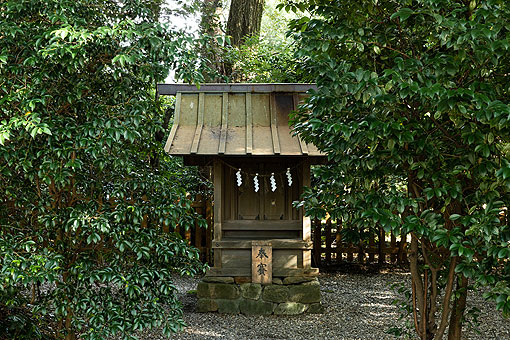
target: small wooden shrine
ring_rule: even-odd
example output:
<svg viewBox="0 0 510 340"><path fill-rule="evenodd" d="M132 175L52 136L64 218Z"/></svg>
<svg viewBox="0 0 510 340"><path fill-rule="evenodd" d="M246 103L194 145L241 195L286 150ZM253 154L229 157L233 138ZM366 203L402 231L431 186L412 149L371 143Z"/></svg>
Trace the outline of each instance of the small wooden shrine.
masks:
<svg viewBox="0 0 510 340"><path fill-rule="evenodd" d="M311 252L312 248L310 219L292 205L293 201L299 200L303 186L310 185L310 164L325 162L325 157L315 146L306 144L297 136L293 135L289 126L289 115L306 96L306 92L315 86L308 84L205 84L198 88L191 85L167 84L158 86L158 95L176 95L174 122L164 150L172 155L183 156L185 165L212 166L214 187L214 266L209 269L203 284L198 290L199 298L208 306L199 309L206 311L222 310L218 305L219 300L239 301L233 308L250 315L250 309L246 305L255 302L272 304L261 313L255 312L251 314L267 314L268 309L277 314L278 305L287 303L304 305L297 310L302 313L309 308L308 304L321 302L315 298L310 302L291 296L289 288L285 284L297 285L316 281L319 269L311 267ZM274 288L262 286L258 299L248 298L243 310L242 283L269 285L279 284L287 290L287 301L282 301L265 296ZM218 284L232 284L231 294L218 293ZM283 311L279 314L298 314Z"/></svg>

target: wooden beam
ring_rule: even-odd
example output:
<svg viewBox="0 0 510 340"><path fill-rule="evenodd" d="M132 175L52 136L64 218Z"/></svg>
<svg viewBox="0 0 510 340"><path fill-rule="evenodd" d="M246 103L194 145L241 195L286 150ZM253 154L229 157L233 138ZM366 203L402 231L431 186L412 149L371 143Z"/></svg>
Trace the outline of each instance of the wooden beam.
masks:
<svg viewBox="0 0 510 340"><path fill-rule="evenodd" d="M209 166L212 160L218 156L215 154L200 155L194 154L178 154L183 156L184 165L189 166ZM262 160L267 163L280 164L282 160L281 155L276 155L258 154L256 155L252 154L251 156L254 161L262 163ZM307 156L306 159L312 164L327 164L327 157L323 156ZM232 164L238 162L243 162L247 160L246 155L243 154L239 155L229 155L229 162ZM284 156L286 161L293 162L298 162L304 159L303 155L298 156ZM258 173L265 173L259 169ZM178 155L174 153L173 155Z"/></svg>
<svg viewBox="0 0 510 340"><path fill-rule="evenodd" d="M199 93L198 104L198 115L197 124L193 141L192 143L191 152L193 154L197 153L201 135L203 127L204 121L205 98L205 93Z"/></svg>
<svg viewBox="0 0 510 340"><path fill-rule="evenodd" d="M228 120L228 93L224 92L223 95L222 116L221 128L220 137L220 142L218 152L220 154L224 154L226 149L226 142L228 123L227 118Z"/></svg>
<svg viewBox="0 0 510 340"><path fill-rule="evenodd" d="M262 93L281 92L290 93L297 92L304 93L311 89L317 90L317 86L314 84L286 83L258 84L231 84L218 83L214 84L202 84L199 89L196 85L182 84L157 84L157 95L175 95L179 92L191 92L195 93L200 92L239 92Z"/></svg>
<svg viewBox="0 0 510 340"><path fill-rule="evenodd" d="M222 230L301 230L302 227L300 221L296 220L237 220L233 221L223 221L222 226Z"/></svg>
<svg viewBox="0 0 510 340"><path fill-rule="evenodd" d="M301 240L283 239L273 239L271 241L273 249L304 249L309 250L313 248L312 242L306 242ZM212 249L251 249L252 245L250 240L212 240Z"/></svg>
<svg viewBox="0 0 510 340"><path fill-rule="evenodd" d="M280 144L277 125L276 110L275 96L273 92L270 95L270 119L271 131L273 147L273 151L275 155L279 155L280 153Z"/></svg>
<svg viewBox="0 0 510 340"><path fill-rule="evenodd" d="M299 135L295 136L298 138L301 150L304 155L307 155L308 153L308 148L306 143L301 139ZM293 103L294 111L296 111L298 109L299 97L297 93L294 93L293 96Z"/></svg>
<svg viewBox="0 0 510 340"><path fill-rule="evenodd" d="M176 97L175 108L174 118L170 134L165 145L164 150L167 152L169 152L177 131L180 117L180 115L181 93L178 93Z"/></svg>
<svg viewBox="0 0 510 340"><path fill-rule="evenodd" d="M246 154L250 155L252 154L253 146L253 133L252 129L253 119L252 104L252 100L251 102L252 97L251 93L246 93Z"/></svg>
<svg viewBox="0 0 510 340"><path fill-rule="evenodd" d="M348 253L358 253L360 249L359 246L347 245L343 246L343 245L339 247L331 247L321 248L321 253L333 252ZM363 250L367 254L373 253L374 254L379 254L380 251L378 247L374 246L375 247L368 247ZM383 253L384 254L398 254L399 250L397 246L396 248L384 248Z"/></svg>
<svg viewBox="0 0 510 340"><path fill-rule="evenodd" d="M311 276L311 277L319 275L319 268L273 268L273 277L278 277L301 276ZM212 267L207 271L206 276L238 276L251 277L251 268L224 268Z"/></svg>

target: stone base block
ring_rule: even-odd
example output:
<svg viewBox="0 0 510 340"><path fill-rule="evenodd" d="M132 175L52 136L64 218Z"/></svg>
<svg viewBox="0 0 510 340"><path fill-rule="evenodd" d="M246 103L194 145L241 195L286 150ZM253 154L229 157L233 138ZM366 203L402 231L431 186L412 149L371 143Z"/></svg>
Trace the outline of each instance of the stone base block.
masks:
<svg viewBox="0 0 510 340"><path fill-rule="evenodd" d="M288 302L284 303L280 303L276 308L274 312L274 314L281 315L295 315L304 313L309 307L308 305L299 303L291 302Z"/></svg>
<svg viewBox="0 0 510 340"><path fill-rule="evenodd" d="M323 313L323 308L321 304L320 285L317 278L301 277L273 278L273 285L264 285L246 282L237 278L227 277L216 278L207 276L198 286L197 291L198 298L197 312L215 312L232 314L259 315L295 315L305 313Z"/></svg>

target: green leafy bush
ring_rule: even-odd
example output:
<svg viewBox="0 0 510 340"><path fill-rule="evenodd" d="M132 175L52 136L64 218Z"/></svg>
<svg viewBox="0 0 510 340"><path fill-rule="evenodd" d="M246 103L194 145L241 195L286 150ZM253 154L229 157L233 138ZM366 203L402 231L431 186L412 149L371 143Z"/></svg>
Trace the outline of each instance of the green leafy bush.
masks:
<svg viewBox="0 0 510 340"><path fill-rule="evenodd" d="M308 191L302 204L310 211L320 215L321 203L346 224L362 230L379 224L387 231L411 235L410 256L413 325L421 339L441 339L447 328L449 339L460 339L467 292L474 286L486 286L491 290L486 296L496 301L498 310L510 315L510 228L508 216L510 197L510 166L508 148L510 137L510 92L508 79L510 72L510 4L504 0L474 1L427 0L409 1L314 1L288 1L283 8L307 13L291 23L292 35L298 43L297 56L308 60L309 72L315 75L318 87L295 120L296 128L307 142L312 142L327 154L332 164L318 173L326 183L319 194ZM444 299L438 302L442 292Z"/></svg>
<svg viewBox="0 0 510 340"><path fill-rule="evenodd" d="M195 45L193 38L157 22L162 9L158 4L144 1L122 1L118 2L53 0L49 1L25 0L0 2L0 195L0 313L9 317L2 320L0 337L29 339L51 337L70 339L104 339L115 333L127 339L140 329L158 327L167 335L183 326L182 313L172 281L172 273L192 275L203 270L196 249L190 247L172 230L206 225L194 212L182 186L192 178L184 173L178 162L163 153L162 141L168 131L154 95L154 83L164 80L170 67L178 68L178 76L188 81L201 80L196 55L188 50ZM23 329L15 326L21 317L27 326Z"/></svg>

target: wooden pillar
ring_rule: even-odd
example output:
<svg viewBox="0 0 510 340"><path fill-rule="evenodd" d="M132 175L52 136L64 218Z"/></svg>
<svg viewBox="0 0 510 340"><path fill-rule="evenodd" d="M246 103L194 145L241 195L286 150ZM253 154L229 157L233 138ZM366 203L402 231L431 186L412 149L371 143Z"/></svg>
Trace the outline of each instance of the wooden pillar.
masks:
<svg viewBox="0 0 510 340"><path fill-rule="evenodd" d="M213 217L213 210L212 203L210 199L211 198L207 198L205 204L206 214L207 226L205 240L205 245L206 259L207 263L211 266L213 266L213 259L211 258L212 252L212 242L213 234L212 232L214 224Z"/></svg>
<svg viewBox="0 0 510 340"><path fill-rule="evenodd" d="M214 237L213 243L217 241L221 241L222 237L222 196L223 169L223 165L220 159L215 159L214 162L213 176L214 190L214 229L213 233ZM216 248L214 251L214 267L218 268L222 267L221 258L221 249Z"/></svg>
<svg viewBox="0 0 510 340"><path fill-rule="evenodd" d="M310 217L305 216L304 211L302 213L302 228L303 240L307 242L311 242L311 221ZM309 161L304 161L302 167L303 182L303 186L310 186L311 184L310 165ZM303 268L311 268L311 250L303 250Z"/></svg>
<svg viewBox="0 0 510 340"><path fill-rule="evenodd" d="M206 261L205 253L203 244L202 243L202 228L197 224L199 223L195 223L194 234L194 245L198 250L199 248L200 255L200 259L202 262ZM206 218L205 213L205 202L204 198L200 195L195 196L195 201L194 203L196 212L201 215L204 219Z"/></svg>

